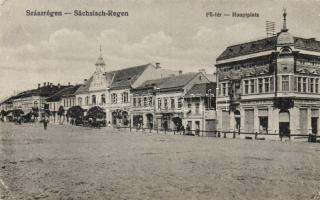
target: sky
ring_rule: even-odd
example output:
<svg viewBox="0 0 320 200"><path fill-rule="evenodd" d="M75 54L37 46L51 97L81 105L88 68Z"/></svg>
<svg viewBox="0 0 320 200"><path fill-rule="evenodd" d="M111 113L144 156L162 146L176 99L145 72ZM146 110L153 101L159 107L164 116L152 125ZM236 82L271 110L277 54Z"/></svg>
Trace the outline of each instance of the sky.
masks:
<svg viewBox="0 0 320 200"><path fill-rule="evenodd" d="M0 0L0 99L24 90L37 87L38 83L48 82L64 84L71 82L71 84L81 83L93 73L95 68L94 64L99 56L99 46L102 46L102 55L106 64L106 70L113 70L151 63L160 62L163 68L177 70L183 70L184 73L204 69L209 73L213 73L216 58L227 46L266 37L265 24L266 20L276 22L276 32L280 31L282 24L282 14L284 6L287 11L287 26L293 35L320 40L320 0L177 0L92 0L88 1L80 0ZM127 11L130 15L126 17L79 17L71 15L66 15L54 17L42 16L26 16L26 10L73 12L73 10L99 10ZM236 12L240 13L249 12L258 13L260 17L244 18L235 18L230 16L214 17L206 17L206 11L225 13Z"/></svg>

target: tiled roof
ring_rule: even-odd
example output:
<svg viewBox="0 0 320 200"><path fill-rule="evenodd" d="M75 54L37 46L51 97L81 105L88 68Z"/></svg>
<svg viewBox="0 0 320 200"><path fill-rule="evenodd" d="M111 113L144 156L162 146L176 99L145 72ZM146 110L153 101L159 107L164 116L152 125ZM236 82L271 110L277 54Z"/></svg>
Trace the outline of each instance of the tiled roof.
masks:
<svg viewBox="0 0 320 200"><path fill-rule="evenodd" d="M209 89L211 89L211 94L216 94L216 83L212 83L212 82L210 83L206 83L196 84L186 93L185 97L199 96L197 97L202 96L200 97L206 96L206 93L207 95Z"/></svg>
<svg viewBox="0 0 320 200"><path fill-rule="evenodd" d="M130 87L139 77L143 72L150 64L145 64L147 65L142 65L123 69L107 72L104 74L106 78L107 81L112 81L110 88L110 89L114 89L125 88ZM89 89L90 86L93 80L93 76L91 76L87 82L79 87L79 88L75 93L75 94L79 94L88 93Z"/></svg>
<svg viewBox="0 0 320 200"><path fill-rule="evenodd" d="M89 88L93 79L93 76L92 76L85 82L87 83L82 84L75 93L76 95L79 94L87 93L89 90Z"/></svg>
<svg viewBox="0 0 320 200"><path fill-rule="evenodd" d="M115 89L122 88L130 87L139 77L150 64L145 64L147 65L142 65L128 68L115 71L112 72L115 74L113 81L111 85L111 89Z"/></svg>
<svg viewBox="0 0 320 200"><path fill-rule="evenodd" d="M51 96L60 90L68 86L58 86L54 85L48 86L48 85L36 89L28 90L20 93L12 97L13 100L16 99L28 97L35 96L45 97L49 97Z"/></svg>
<svg viewBox="0 0 320 200"><path fill-rule="evenodd" d="M266 51L275 49L277 41L277 37L275 36L273 37L271 37L246 43L230 46L226 48L220 56L218 56L217 61L230 58L239 56L244 55Z"/></svg>
<svg viewBox="0 0 320 200"><path fill-rule="evenodd" d="M177 88L181 88L188 84L198 73L187 73L185 74L179 75L171 77L168 77L160 79L149 80L145 82L140 86L138 88L142 89L145 88L156 87L162 89Z"/></svg>
<svg viewBox="0 0 320 200"><path fill-rule="evenodd" d="M270 50L274 50L276 49L277 41L277 36L273 36L273 37L266 38L259 40L249 42L231 46L227 47L219 57L218 55L217 61L221 60L249 54L261 52ZM305 39L307 38L296 37L292 37L294 38L294 42L295 48L314 51L320 51L320 41L318 41L313 38Z"/></svg>
<svg viewBox="0 0 320 200"><path fill-rule="evenodd" d="M73 95L75 92L81 85L77 85L75 86L70 86L66 87L59 91L54 94L45 100L48 102L51 102L60 101L63 96L66 96Z"/></svg>

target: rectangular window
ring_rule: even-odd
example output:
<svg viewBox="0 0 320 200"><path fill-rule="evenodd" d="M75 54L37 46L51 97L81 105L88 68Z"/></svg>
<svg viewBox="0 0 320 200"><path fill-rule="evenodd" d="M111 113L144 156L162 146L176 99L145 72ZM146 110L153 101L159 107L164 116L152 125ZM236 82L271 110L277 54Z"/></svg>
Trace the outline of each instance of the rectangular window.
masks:
<svg viewBox="0 0 320 200"><path fill-rule="evenodd" d="M301 77L298 77L297 85L298 89L298 92L301 92Z"/></svg>
<svg viewBox="0 0 320 200"><path fill-rule="evenodd" d="M318 93L319 91L319 79L315 79L315 93Z"/></svg>
<svg viewBox="0 0 320 200"><path fill-rule="evenodd" d="M162 102L161 98L158 98L158 109L161 109L162 105Z"/></svg>
<svg viewBox="0 0 320 200"><path fill-rule="evenodd" d="M137 106L137 102L136 98L133 98L133 106L136 107Z"/></svg>
<svg viewBox="0 0 320 200"><path fill-rule="evenodd" d="M255 89L254 84L254 80L250 80L250 93L253 94Z"/></svg>
<svg viewBox="0 0 320 200"><path fill-rule="evenodd" d="M148 105L148 101L147 97L144 97L144 107L147 107Z"/></svg>
<svg viewBox="0 0 320 200"><path fill-rule="evenodd" d="M264 81L265 81L264 84L265 85L264 90L266 93L270 92L269 88L270 86L270 79L269 78L265 78Z"/></svg>
<svg viewBox="0 0 320 200"><path fill-rule="evenodd" d="M311 78L309 80L309 91L310 93L314 93L314 80L315 79Z"/></svg>
<svg viewBox="0 0 320 200"><path fill-rule="evenodd" d="M148 100L149 104L150 107L153 106L153 98L151 97L149 97L149 102Z"/></svg>
<svg viewBox="0 0 320 200"><path fill-rule="evenodd" d="M282 91L289 91L289 76L285 75L287 76L282 76Z"/></svg>
<svg viewBox="0 0 320 200"><path fill-rule="evenodd" d="M294 77L294 91L297 91L297 77Z"/></svg>
<svg viewBox="0 0 320 200"><path fill-rule="evenodd" d="M303 83L302 87L303 85L302 92L306 93L307 91L307 79L305 76L303 79Z"/></svg>
<svg viewBox="0 0 320 200"><path fill-rule="evenodd" d="M224 83L222 83L222 96L226 96L226 84Z"/></svg>
<svg viewBox="0 0 320 200"><path fill-rule="evenodd" d="M263 93L263 79L258 79L258 93Z"/></svg>
<svg viewBox="0 0 320 200"><path fill-rule="evenodd" d="M171 109L174 109L175 107L175 99L173 98L171 98Z"/></svg>
<svg viewBox="0 0 320 200"><path fill-rule="evenodd" d="M245 85L245 94L248 94L249 92L249 81L247 80L244 81Z"/></svg>
<svg viewBox="0 0 320 200"><path fill-rule="evenodd" d="M168 99L166 98L164 98L164 108L167 109L168 109Z"/></svg>
<svg viewBox="0 0 320 200"><path fill-rule="evenodd" d="M139 97L138 100L138 106L141 107L142 105L142 98Z"/></svg>
<svg viewBox="0 0 320 200"><path fill-rule="evenodd" d="M197 103L195 105L195 113L197 114L201 113L199 111L200 104L198 103Z"/></svg>
<svg viewBox="0 0 320 200"><path fill-rule="evenodd" d="M182 106L182 98L180 96L178 99L178 108L181 108Z"/></svg>

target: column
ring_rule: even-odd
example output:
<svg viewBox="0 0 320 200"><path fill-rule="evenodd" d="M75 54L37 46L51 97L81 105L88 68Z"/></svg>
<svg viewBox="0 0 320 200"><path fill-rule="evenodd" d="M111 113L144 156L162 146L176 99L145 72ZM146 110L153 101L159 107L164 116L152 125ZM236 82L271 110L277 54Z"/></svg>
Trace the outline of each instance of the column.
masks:
<svg viewBox="0 0 320 200"><path fill-rule="evenodd" d="M230 113L230 131L234 131L235 129L235 123L236 125L235 120L235 116L233 111L231 112Z"/></svg>
<svg viewBox="0 0 320 200"><path fill-rule="evenodd" d="M306 119L307 125L307 132L308 130L307 134L311 133L312 132L311 119L311 108L307 108L307 121Z"/></svg>
<svg viewBox="0 0 320 200"><path fill-rule="evenodd" d="M217 130L220 131L222 130L222 110L220 109L218 110L217 111L217 119L218 121L217 126Z"/></svg>
<svg viewBox="0 0 320 200"><path fill-rule="evenodd" d="M143 128L147 128L147 117L146 113L144 113L142 114L143 118Z"/></svg>
<svg viewBox="0 0 320 200"><path fill-rule="evenodd" d="M289 110L290 114L290 126L291 134L298 134L300 133L299 128L300 130L300 118L299 120L300 116L299 109L298 107L294 107ZM311 122L310 125L311 127Z"/></svg>
<svg viewBox="0 0 320 200"><path fill-rule="evenodd" d="M273 133L279 134L279 109L274 109L272 113L273 113Z"/></svg>
<svg viewBox="0 0 320 200"><path fill-rule="evenodd" d="M318 115L317 118L318 116L317 123L317 135L319 135L320 133L320 120L319 113ZM318 114L319 112L320 113L319 109L318 110Z"/></svg>
<svg viewBox="0 0 320 200"><path fill-rule="evenodd" d="M256 107L254 107L254 133L257 132L259 132L259 127L260 125L258 113L258 108Z"/></svg>
<svg viewBox="0 0 320 200"><path fill-rule="evenodd" d="M240 109L240 132L244 132L245 130L245 125L246 127L245 122L245 111L241 106Z"/></svg>
<svg viewBox="0 0 320 200"><path fill-rule="evenodd" d="M268 106L268 133L274 133L274 125L273 108L270 106Z"/></svg>

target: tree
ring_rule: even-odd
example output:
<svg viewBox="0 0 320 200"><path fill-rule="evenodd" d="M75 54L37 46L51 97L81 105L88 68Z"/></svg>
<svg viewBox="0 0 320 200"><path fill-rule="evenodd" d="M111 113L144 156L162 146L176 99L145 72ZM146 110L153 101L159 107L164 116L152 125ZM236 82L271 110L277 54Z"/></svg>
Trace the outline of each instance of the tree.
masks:
<svg viewBox="0 0 320 200"><path fill-rule="evenodd" d="M75 119L82 118L83 118L84 114L84 110L79 106L74 106L70 108L69 108L66 115L68 116L66 117L77 118Z"/></svg>

